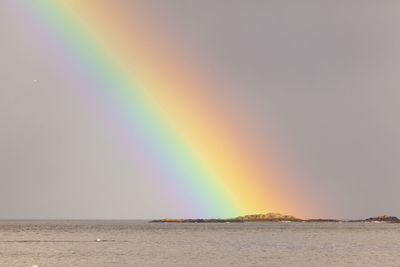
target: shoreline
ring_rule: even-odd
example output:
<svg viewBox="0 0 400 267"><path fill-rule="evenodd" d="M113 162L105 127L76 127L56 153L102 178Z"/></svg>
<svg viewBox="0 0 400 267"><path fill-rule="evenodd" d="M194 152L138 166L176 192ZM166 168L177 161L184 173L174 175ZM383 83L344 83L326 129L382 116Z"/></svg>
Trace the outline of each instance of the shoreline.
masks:
<svg viewBox="0 0 400 267"><path fill-rule="evenodd" d="M370 223L400 223L400 221L397 217L384 215L376 217L371 217L366 219L352 220L326 219L300 219L292 216L276 214L267 214L263 215L254 215L242 216L234 218L229 219L160 219L148 221L151 223L236 223L253 222L262 223L260 222L278 223L282 222L286 223L291 222L314 223L324 223L328 222L333 223L357 223L361 222Z"/></svg>

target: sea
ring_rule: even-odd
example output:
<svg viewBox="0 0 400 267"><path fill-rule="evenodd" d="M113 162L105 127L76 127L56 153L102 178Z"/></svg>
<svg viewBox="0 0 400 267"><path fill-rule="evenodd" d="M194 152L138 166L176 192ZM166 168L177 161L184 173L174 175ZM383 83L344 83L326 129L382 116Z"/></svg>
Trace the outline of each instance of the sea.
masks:
<svg viewBox="0 0 400 267"><path fill-rule="evenodd" d="M111 266L288 266L400 266L400 224L382 223L300 223L291 222L285 223L258 222L234 223L153 223L138 220L116 221L70 221L0 221L0 266Z"/></svg>

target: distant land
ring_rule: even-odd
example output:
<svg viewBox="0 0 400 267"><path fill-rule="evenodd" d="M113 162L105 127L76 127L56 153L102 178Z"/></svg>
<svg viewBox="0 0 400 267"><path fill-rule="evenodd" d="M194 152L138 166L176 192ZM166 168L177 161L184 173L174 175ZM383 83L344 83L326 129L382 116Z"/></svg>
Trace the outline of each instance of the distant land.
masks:
<svg viewBox="0 0 400 267"><path fill-rule="evenodd" d="M323 219L302 219L289 215L284 215L277 213L268 213L264 214L257 214L235 217L236 218L220 219L165 219L153 220L149 222L156 223L232 223L255 222L377 222L396 223L400 223L400 221L397 217L384 215L385 216L371 217L366 219L354 220Z"/></svg>

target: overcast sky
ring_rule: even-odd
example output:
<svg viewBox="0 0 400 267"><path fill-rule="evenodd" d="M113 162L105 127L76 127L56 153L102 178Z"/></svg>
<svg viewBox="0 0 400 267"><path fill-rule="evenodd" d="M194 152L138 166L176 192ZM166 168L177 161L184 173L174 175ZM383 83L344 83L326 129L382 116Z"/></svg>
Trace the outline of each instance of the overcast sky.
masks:
<svg viewBox="0 0 400 267"><path fill-rule="evenodd" d="M400 216L399 194L400 182L400 74L400 1L187 1L179 0L158 1L150 0L144 5L157 21L176 35L180 43L192 51L206 56L208 69L230 80L234 86L225 88L220 92L253 126L252 130L273 138L276 146L290 168L295 170L325 210L316 216L351 218L390 214ZM48 61L32 43L10 13L0 5L0 218L150 218L167 216L169 211L160 208L157 196L147 194L149 188L139 179L132 179L136 174L130 161L90 108L59 79ZM264 141L260 138L259 143L262 148Z"/></svg>

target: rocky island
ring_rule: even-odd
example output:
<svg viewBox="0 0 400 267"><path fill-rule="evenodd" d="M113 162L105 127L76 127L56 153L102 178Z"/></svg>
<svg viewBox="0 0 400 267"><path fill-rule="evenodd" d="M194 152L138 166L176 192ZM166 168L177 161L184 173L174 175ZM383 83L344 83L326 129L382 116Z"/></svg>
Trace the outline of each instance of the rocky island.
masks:
<svg viewBox="0 0 400 267"><path fill-rule="evenodd" d="M396 223L400 223L400 219L398 218L397 217L384 215L385 216L372 217L362 220L350 220L347 222L381 222Z"/></svg>
<svg viewBox="0 0 400 267"><path fill-rule="evenodd" d="M153 220L149 222L156 223L232 223L255 222L375 222L396 223L400 223L400 221L397 217L384 215L385 216L371 217L366 219L356 220L349 220L327 219L302 219L289 215L283 215L279 213L268 213L264 214L255 214L251 215L239 216L234 218L220 219L165 219Z"/></svg>

